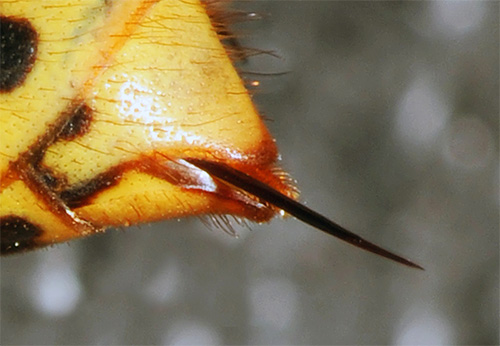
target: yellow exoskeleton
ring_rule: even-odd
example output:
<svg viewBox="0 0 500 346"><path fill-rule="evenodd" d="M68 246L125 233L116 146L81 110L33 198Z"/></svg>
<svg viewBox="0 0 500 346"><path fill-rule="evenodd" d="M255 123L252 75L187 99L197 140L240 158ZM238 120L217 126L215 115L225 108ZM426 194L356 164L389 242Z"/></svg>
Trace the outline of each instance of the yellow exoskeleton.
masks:
<svg viewBox="0 0 500 346"><path fill-rule="evenodd" d="M366 241L297 202L298 194L287 175L276 166L277 150L274 140L263 123L221 40L222 30L212 3L195 0L135 0L119 1L85 0L19 1L4 0L1 4L2 67L0 81L0 164L1 180L0 205L2 254L14 253L93 234L109 227L194 215L231 215L257 222L267 221L277 214L288 213L315 227L362 248L413 267L419 266Z"/></svg>

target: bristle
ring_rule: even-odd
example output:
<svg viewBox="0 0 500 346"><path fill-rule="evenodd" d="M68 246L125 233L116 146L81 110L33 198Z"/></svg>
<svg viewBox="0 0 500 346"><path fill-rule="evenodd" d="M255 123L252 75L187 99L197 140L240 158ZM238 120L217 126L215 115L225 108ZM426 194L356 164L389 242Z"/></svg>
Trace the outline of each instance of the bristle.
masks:
<svg viewBox="0 0 500 346"><path fill-rule="evenodd" d="M297 186L297 181L292 178L290 174L282 169L282 168L277 166L272 169L273 175L279 178L282 183L288 188L288 191L290 191L291 195L290 197L296 199L300 194L300 192Z"/></svg>
<svg viewBox="0 0 500 346"><path fill-rule="evenodd" d="M246 62L249 58L262 55L267 55L281 60L281 57L273 51L244 46L240 43L240 38L246 35L239 30L237 33L234 28L235 24L261 19L262 16L253 12L248 12L231 8L232 0L201 0L210 19L213 27L225 49L227 54L244 83L248 91L253 95L260 85L260 81L254 78L255 76L278 76L289 72L267 73L263 73L246 71L236 64ZM249 75L254 77L248 78Z"/></svg>
<svg viewBox="0 0 500 346"><path fill-rule="evenodd" d="M216 229L220 229L233 237L239 237L231 222L227 215L209 214L211 215L204 215L199 217L200 221L210 230Z"/></svg>
<svg viewBox="0 0 500 346"><path fill-rule="evenodd" d="M245 61L249 55L249 49L242 46L232 30L232 26L237 23L245 21L245 12L235 10L230 8L230 0L201 0L211 21L213 27L225 48L228 55L233 61Z"/></svg>

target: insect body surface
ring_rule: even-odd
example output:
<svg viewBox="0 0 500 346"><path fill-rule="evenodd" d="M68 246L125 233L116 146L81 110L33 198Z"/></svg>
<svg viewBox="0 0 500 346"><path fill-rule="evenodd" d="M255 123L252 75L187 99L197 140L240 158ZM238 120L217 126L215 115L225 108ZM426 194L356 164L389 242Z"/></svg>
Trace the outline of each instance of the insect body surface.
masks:
<svg viewBox="0 0 500 346"><path fill-rule="evenodd" d="M13 253L93 234L111 226L118 226L193 215L228 214L262 223L284 211L324 231L365 249L413 267L419 266L364 240L297 202L298 194L287 175L276 166L277 150L274 141L257 112L223 45L204 4L197 0L61 1L48 2L30 1L3 1L1 9L3 54L0 117L2 136L0 148L1 189L0 194L1 254Z"/></svg>

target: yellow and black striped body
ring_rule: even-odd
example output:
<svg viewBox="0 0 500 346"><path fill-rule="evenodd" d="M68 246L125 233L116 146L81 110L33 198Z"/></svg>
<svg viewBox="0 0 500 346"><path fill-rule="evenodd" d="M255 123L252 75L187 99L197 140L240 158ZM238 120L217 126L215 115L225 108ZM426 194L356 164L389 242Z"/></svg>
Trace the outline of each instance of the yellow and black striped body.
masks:
<svg viewBox="0 0 500 346"><path fill-rule="evenodd" d="M12 253L91 234L109 227L199 214L230 214L263 222L275 215L275 209L244 193L234 191L185 160L198 159L225 163L246 172L290 196L296 195L274 165L277 153L273 140L261 120L218 35L203 3L196 0L138 0L116 1L93 0L11 1L2 1L2 90L0 96L0 123L1 131L0 164L1 180L0 205L2 253Z"/></svg>

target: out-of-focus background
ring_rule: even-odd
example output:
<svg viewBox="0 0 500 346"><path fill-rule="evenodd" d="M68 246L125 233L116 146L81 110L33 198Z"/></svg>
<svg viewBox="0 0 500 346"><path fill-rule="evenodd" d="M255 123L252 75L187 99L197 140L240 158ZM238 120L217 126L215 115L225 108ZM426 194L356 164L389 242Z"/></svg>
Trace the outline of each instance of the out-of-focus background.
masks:
<svg viewBox="0 0 500 346"><path fill-rule="evenodd" d="M498 154L499 108L499 3L495 1L382 1L375 2L325 1L261 1L236 3L236 7L261 14L262 20L237 26L244 45L276 52L282 59L263 54L252 59L240 69L262 73L290 72L283 76L246 76L262 82L254 97L281 149L283 167L297 179L305 203L370 240L407 256L425 267L425 272L409 269L348 246L291 218L240 230L238 240L218 230L208 230L196 218L130 228L38 252L1 259L1 344L433 344L499 344L499 165Z"/></svg>

